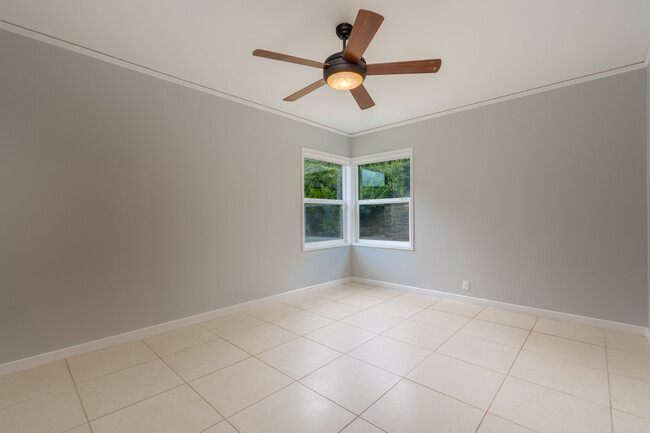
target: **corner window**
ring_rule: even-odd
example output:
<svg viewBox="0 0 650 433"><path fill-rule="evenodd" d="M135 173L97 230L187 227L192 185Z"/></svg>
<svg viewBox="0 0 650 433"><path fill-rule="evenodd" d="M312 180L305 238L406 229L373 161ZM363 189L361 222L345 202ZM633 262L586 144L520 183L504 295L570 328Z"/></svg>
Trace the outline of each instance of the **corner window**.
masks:
<svg viewBox="0 0 650 433"><path fill-rule="evenodd" d="M345 202L347 183L347 159L334 155L303 149L303 250L332 247L347 245L346 233L347 223Z"/></svg>
<svg viewBox="0 0 650 433"><path fill-rule="evenodd" d="M337 247L353 244L359 246L413 250L413 223L412 148L352 158L302 148L302 240L303 250Z"/></svg>
<svg viewBox="0 0 650 433"><path fill-rule="evenodd" d="M413 208L411 195L412 149L365 156L353 159L356 175L356 223L357 230L355 238L355 244L362 246L405 249L413 249Z"/></svg>

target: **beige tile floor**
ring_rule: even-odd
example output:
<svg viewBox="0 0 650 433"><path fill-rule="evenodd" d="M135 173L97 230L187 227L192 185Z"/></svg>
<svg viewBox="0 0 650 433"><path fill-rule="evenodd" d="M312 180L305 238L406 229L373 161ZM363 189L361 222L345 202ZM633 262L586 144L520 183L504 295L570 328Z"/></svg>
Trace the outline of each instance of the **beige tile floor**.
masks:
<svg viewBox="0 0 650 433"><path fill-rule="evenodd" d="M352 283L307 294L300 294L247 311L0 377L0 432L5 433L128 433L290 433L294 432L395 433L426 432L459 433L650 433L650 345L643 337L478 306L474 304Z"/></svg>

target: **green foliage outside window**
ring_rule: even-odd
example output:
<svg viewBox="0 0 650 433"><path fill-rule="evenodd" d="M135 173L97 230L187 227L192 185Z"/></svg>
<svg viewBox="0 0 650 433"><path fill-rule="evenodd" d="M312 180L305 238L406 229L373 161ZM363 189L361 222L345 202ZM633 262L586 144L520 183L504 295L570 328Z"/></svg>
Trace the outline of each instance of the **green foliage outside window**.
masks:
<svg viewBox="0 0 650 433"><path fill-rule="evenodd" d="M359 192L359 200L401 198L410 197L410 158L366 164L358 166ZM376 204L376 205L360 205L360 239L409 241L409 204ZM343 200L342 182L343 178L343 165L313 159L304 158L304 197L312 199ZM305 241L309 243L343 238L343 205L333 204L305 204Z"/></svg>
<svg viewBox="0 0 650 433"><path fill-rule="evenodd" d="M373 163L359 166L359 200L401 198L410 197L410 158ZM359 205L359 239L387 240L392 241L409 241L409 204L393 204Z"/></svg>
<svg viewBox="0 0 650 433"><path fill-rule="evenodd" d="M304 160L304 198L342 200L342 166L338 164L306 158Z"/></svg>
<svg viewBox="0 0 650 433"><path fill-rule="evenodd" d="M380 162L362 165L358 166L359 172L359 200L380 199L410 197L410 158L397 160Z"/></svg>
<svg viewBox="0 0 650 433"><path fill-rule="evenodd" d="M343 195L342 186L343 170L342 165L313 159L304 158L304 197L312 199L341 200ZM332 204L305 204L305 243L316 242L343 238L343 220L342 205Z"/></svg>
<svg viewBox="0 0 650 433"><path fill-rule="evenodd" d="M341 239L343 236L343 214L341 205L329 205L305 204L305 243Z"/></svg>

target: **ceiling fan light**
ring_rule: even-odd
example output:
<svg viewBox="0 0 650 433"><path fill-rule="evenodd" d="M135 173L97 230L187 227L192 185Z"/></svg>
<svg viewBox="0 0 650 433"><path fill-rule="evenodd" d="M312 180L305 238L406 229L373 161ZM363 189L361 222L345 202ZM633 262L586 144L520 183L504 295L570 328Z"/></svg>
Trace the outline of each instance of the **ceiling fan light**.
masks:
<svg viewBox="0 0 650 433"><path fill-rule="evenodd" d="M350 90L355 88L361 85L364 80L363 76L357 73L350 71L342 71L330 75L327 79L327 84L331 87L337 90Z"/></svg>
<svg viewBox="0 0 650 433"><path fill-rule="evenodd" d="M328 57L325 62L327 65L323 70L323 77L328 85L334 89L339 90L351 90L360 86L366 78L366 67L365 60L361 59L358 63L350 62L342 58L344 52L338 52Z"/></svg>

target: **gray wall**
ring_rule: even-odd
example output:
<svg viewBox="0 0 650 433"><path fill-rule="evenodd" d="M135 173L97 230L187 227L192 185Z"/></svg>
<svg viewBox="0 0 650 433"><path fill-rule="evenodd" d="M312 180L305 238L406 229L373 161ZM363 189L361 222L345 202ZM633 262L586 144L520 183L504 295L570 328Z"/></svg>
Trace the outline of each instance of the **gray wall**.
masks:
<svg viewBox="0 0 650 433"><path fill-rule="evenodd" d="M648 153L647 108L650 102L650 74L636 71L352 139L353 156L410 146L415 147L415 252L361 248L300 251L300 146L348 155L351 140L325 131L2 31L0 35L0 300L0 363L200 313L229 305L351 275L458 293L463 279L471 279L473 296L644 325L650 313L647 249Z"/></svg>
<svg viewBox="0 0 650 433"><path fill-rule="evenodd" d="M349 248L301 252L300 146L349 155L349 139L313 127L6 32L0 31L0 284L0 363L188 316L253 299L350 276Z"/></svg>
<svg viewBox="0 0 650 433"><path fill-rule="evenodd" d="M647 78L646 83L646 93L647 97L646 102L646 112L647 116L646 127L646 135L647 139L646 156L647 159L646 172L647 210L648 214L648 220L647 233L650 234L650 175L648 173L650 170L650 66L646 68L646 74ZM648 314L648 322L647 326L650 328L650 235L648 237Z"/></svg>
<svg viewBox="0 0 650 433"><path fill-rule="evenodd" d="M352 145L352 156L412 146L414 150L415 252L354 247L352 254L352 271L355 276L462 294L461 280L470 280L472 296L646 326L648 322L648 287L646 183L646 90L646 70L639 70L579 84L354 138Z"/></svg>

